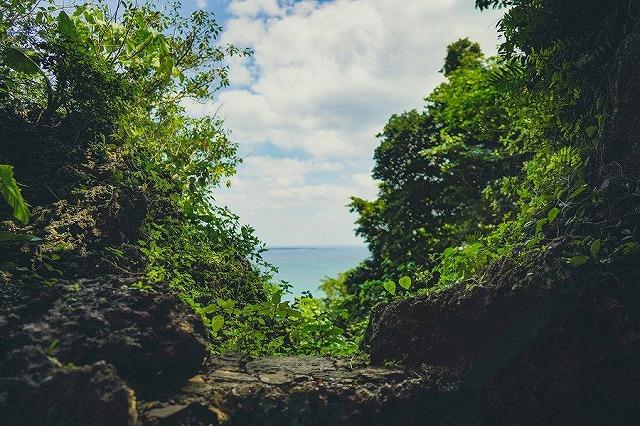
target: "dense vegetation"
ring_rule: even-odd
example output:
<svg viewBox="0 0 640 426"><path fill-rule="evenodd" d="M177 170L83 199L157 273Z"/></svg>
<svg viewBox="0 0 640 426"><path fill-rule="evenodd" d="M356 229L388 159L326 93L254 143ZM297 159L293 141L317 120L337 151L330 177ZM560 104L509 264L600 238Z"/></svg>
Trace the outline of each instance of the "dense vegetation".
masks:
<svg viewBox="0 0 640 426"><path fill-rule="evenodd" d="M424 111L410 111L392 116L378 138L373 176L381 182L378 198L372 201L353 198L350 209L358 214L356 231L369 245L372 258L335 279L325 281L333 305L347 310L354 321L366 321L371 308L397 294L394 281L408 274L418 293L428 293L463 283L482 283L485 267L503 257L524 258L531 252L544 251L549 243L561 241L565 250L559 261L578 267L594 267L616 274L632 266L639 252L638 236L639 192L637 150L625 158L623 146L636 146L625 140L610 118L622 95L608 92L612 78L619 78L631 46L624 46L634 33L639 11L636 2L556 1L477 1L478 8L510 6L498 27L505 39L497 57L485 58L478 45L465 38L449 45L443 70L445 81L426 97ZM402 296L414 293L402 291Z"/></svg>
<svg viewBox="0 0 640 426"><path fill-rule="evenodd" d="M346 353L356 347L345 343L341 331L328 320L322 301L303 297L293 303L281 299L287 287L271 283L273 268L261 259L262 246L248 226L241 226L233 213L216 205L210 190L228 182L240 160L222 122L215 117L193 118L186 115L183 100L206 101L229 82L225 59L252 52L217 42L221 29L211 14L199 10L185 18L179 3L164 8L121 1L111 8L104 3L66 7L55 2L44 4L35 0L4 0L0 9L0 112L1 146L0 191L8 203L0 211L7 219L13 214L21 223L5 222L2 234L1 276L3 283L23 282L23 291L107 272L139 277L138 288L142 291L156 291L156 284L166 283L200 316L210 331L214 350L237 350L254 354L277 353ZM33 206L33 223L27 225L30 215L27 202Z"/></svg>
<svg viewBox="0 0 640 426"><path fill-rule="evenodd" d="M345 355L355 352L373 306L394 298L434 292L463 283L481 283L487 266L501 258L519 259L561 240L564 252L558 260L579 267L596 267L615 273L633 267L639 251L640 186L637 148L610 118L625 94L609 92L610 83L624 72L625 54L640 13L639 6L633 1L478 0L478 8L510 6L498 27L505 39L497 57L486 57L476 43L464 38L449 45L442 71L445 80L425 100L425 109L393 115L378 137L373 176L381 182L377 200L352 199L351 209L358 214L357 232L369 245L372 257L358 267L322 284L328 299L298 298L293 303L282 299L288 287L271 279L273 268L261 259L262 245L231 211L217 206L210 190L229 181L240 161L223 123L215 117L193 118L185 112L184 100L207 101L230 82L225 59L252 52L217 42L221 29L211 15L200 10L185 18L178 4L164 9L119 1L114 9L102 3L69 7L32 0L1 0L0 7L0 192L6 202L0 208L4 221L0 235L0 283L19 283L29 290L99 274L118 273L138 278L136 289L157 292L163 282L202 318L209 330L214 350L255 354L312 353Z"/></svg>

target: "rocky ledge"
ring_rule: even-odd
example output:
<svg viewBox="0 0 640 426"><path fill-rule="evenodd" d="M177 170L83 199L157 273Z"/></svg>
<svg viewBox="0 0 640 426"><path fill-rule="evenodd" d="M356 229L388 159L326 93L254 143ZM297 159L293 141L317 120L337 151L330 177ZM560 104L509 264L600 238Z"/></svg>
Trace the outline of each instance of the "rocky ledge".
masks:
<svg viewBox="0 0 640 426"><path fill-rule="evenodd" d="M557 265L558 253L548 252L518 263L506 261L495 265L484 282L469 282L429 296L397 301L374 311L368 334L368 348L373 366L357 360L308 357L252 358L230 355L212 357L201 322L167 287L150 292L134 278L112 276L59 284L30 293L38 282L9 284L0 295L0 417L2 425L212 425L462 424L633 424L640 416L640 301L639 274L634 266L617 275Z"/></svg>
<svg viewBox="0 0 640 426"><path fill-rule="evenodd" d="M205 331L200 322L168 289L160 287L155 292L143 291L137 279L108 276L99 279L62 282L44 289L40 283L21 282L8 285L0 297L0 416L3 425L126 425L149 424L201 425L225 423L230 424L279 424L393 423L399 412L407 423L417 422L415 407L427 407L422 401L431 385L425 377L396 368L372 368L352 360L308 357L248 359L237 356L211 357L205 338ZM31 292L35 285L42 287Z"/></svg>
<svg viewBox="0 0 640 426"><path fill-rule="evenodd" d="M275 357L252 359L230 356L212 358L202 373L191 378L183 388L169 398L139 402L140 419L144 424L163 425L208 424L259 425L420 424L428 413L432 416L441 409L436 408L439 392L447 393L447 389L437 387L438 379L444 375L442 371L433 371L430 376L397 368L369 367L360 363L354 364L351 360L313 357Z"/></svg>

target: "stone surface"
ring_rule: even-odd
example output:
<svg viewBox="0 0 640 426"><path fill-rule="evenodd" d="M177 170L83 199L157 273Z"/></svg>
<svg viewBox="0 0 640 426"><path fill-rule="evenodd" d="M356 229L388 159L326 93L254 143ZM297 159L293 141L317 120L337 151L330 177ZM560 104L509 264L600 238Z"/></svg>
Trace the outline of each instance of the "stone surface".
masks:
<svg viewBox="0 0 640 426"><path fill-rule="evenodd" d="M534 256L529 266L507 261L493 266L482 285L468 283L431 296L400 301L378 308L372 317L369 336L372 363L380 364L387 360L400 361L410 366L439 366L455 370L460 380L462 395L485 424L631 424L640 417L640 305L640 276L604 273L558 265L558 253L550 252Z"/></svg>
<svg viewBox="0 0 640 426"><path fill-rule="evenodd" d="M138 396L159 391L168 392L178 389L201 368L208 352L208 346L204 339L204 329L199 319L167 289L159 285L154 293L142 291L134 286L135 280L109 276L100 279L61 283L42 290L42 284L21 282L20 286L37 285L41 288L22 304L10 303L21 299L12 297L12 286L0 299L0 410L0 425L42 424L77 425L112 425L137 424L134 389Z"/></svg>
<svg viewBox="0 0 640 426"><path fill-rule="evenodd" d="M151 387L157 384L167 387L174 381L181 382L196 374L208 353L208 346L204 339L205 331L201 321L165 287L157 287L156 291L142 291L134 286L136 280L113 277L104 277L96 280L81 280L74 283L59 284L22 306L5 307L9 317L5 324L0 320L0 334L4 337L0 348L15 348L27 344L45 349L51 348L50 353L64 363L85 365L104 360L116 367L120 376L137 387Z"/></svg>
<svg viewBox="0 0 640 426"><path fill-rule="evenodd" d="M139 406L142 423L163 424L163 416L158 414L170 412L175 424L210 424L207 416L215 412L217 421L230 425L295 425L380 424L420 424L429 416L434 421L444 418L448 401L444 402L449 395L455 394L455 388L440 387L436 378L446 378L447 370L434 368L429 372L411 372L396 368L373 368L345 359L310 357L274 357L250 359L230 355L214 357L207 365L204 373L191 379L181 393L172 395L169 401L142 401ZM193 418L196 412L203 414L204 418Z"/></svg>
<svg viewBox="0 0 640 426"><path fill-rule="evenodd" d="M0 420L3 425L61 425L132 426L138 424L135 394L117 374L114 368L104 362L78 367L69 365L65 366L36 348L29 347L13 351L0 364Z"/></svg>

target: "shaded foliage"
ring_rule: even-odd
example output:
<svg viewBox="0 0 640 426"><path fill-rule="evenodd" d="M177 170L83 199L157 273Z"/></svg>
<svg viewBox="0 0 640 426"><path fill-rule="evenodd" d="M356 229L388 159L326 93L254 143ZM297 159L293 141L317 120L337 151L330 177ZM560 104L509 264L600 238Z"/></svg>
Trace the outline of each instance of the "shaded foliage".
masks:
<svg viewBox="0 0 640 426"><path fill-rule="evenodd" d="M482 282L486 266L502 257L518 258L529 252L543 249L550 240L561 237L573 242L559 261L578 267L589 265L611 270L638 258L638 148L633 94L638 92L630 76L634 74L640 36L636 25L640 10L637 2L498 0L476 2L479 9L509 7L497 26L504 37L498 58L483 59L476 44L464 38L449 46L444 71L446 79L426 100L425 112L412 111L393 116L380 136L373 176L380 180L380 193L375 201L355 199L350 208L359 215L356 231L371 248L372 258L341 277L345 290L337 299L359 319L367 314L359 304L366 303L370 307L385 299L379 289L386 281L408 273L425 293L471 279Z"/></svg>

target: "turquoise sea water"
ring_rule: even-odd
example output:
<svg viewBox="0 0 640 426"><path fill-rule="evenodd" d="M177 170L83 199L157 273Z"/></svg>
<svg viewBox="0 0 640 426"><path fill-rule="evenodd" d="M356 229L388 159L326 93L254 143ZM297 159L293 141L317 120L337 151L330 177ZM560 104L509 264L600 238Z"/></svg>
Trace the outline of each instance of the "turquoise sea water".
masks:
<svg viewBox="0 0 640 426"><path fill-rule="evenodd" d="M325 276L334 277L338 274L356 266L370 255L366 246L333 246L331 247L273 247L263 254L263 258L279 269L277 278L288 282L293 285L292 292L295 296L299 295L304 291L309 291L315 296L324 296L318 287Z"/></svg>

